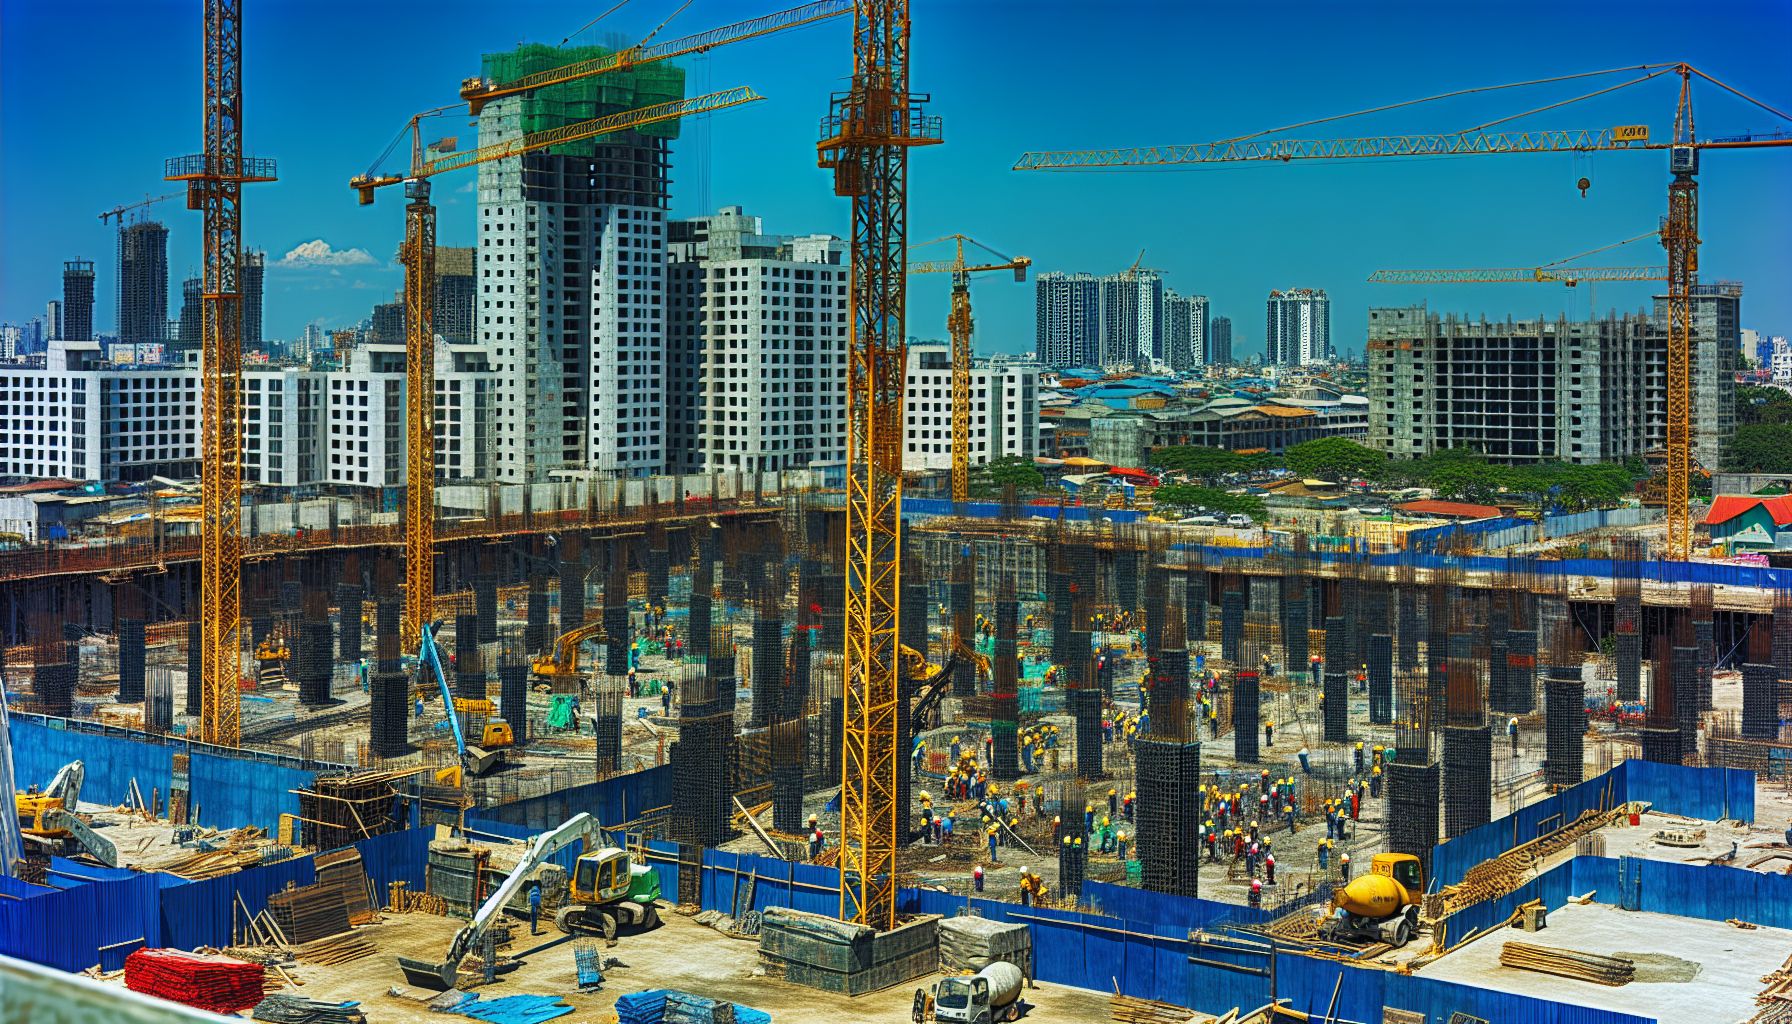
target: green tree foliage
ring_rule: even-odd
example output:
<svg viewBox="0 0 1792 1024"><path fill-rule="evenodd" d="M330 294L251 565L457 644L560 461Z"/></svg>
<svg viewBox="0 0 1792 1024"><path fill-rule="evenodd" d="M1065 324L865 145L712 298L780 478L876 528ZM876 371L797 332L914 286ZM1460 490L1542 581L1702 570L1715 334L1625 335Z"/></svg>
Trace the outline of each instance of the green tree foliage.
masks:
<svg viewBox="0 0 1792 1024"><path fill-rule="evenodd" d="M1738 427L1726 453L1727 468L1739 472L1764 473L1792 473L1792 426L1784 423L1755 423Z"/></svg>
<svg viewBox="0 0 1792 1024"><path fill-rule="evenodd" d="M1397 461L1384 476L1397 476L1404 483L1432 488L1439 499L1484 504L1518 504L1535 506L1552 513L1571 513L1615 504L1634 487L1633 479L1644 473L1640 458L1621 464L1578 465L1556 462L1525 466L1492 465L1481 453L1465 447L1439 450L1423 459Z"/></svg>
<svg viewBox="0 0 1792 1024"><path fill-rule="evenodd" d="M1344 438L1329 437L1298 444L1288 449L1285 458L1288 468L1305 478L1320 478L1330 480L1340 480L1358 477L1372 477L1383 469L1387 461L1382 453Z"/></svg>
<svg viewBox="0 0 1792 1024"><path fill-rule="evenodd" d="M1018 491L1023 493L1044 487L1044 477L1030 456L1003 456L980 465L971 466L966 488L970 497L998 497L1006 484L1014 482Z"/></svg>
<svg viewBox="0 0 1792 1024"><path fill-rule="evenodd" d="M1247 471L1252 468L1249 458L1232 451L1195 445L1177 445L1153 449L1148 459L1149 464L1159 469L1183 474L1195 479L1210 483L1222 476Z"/></svg>
<svg viewBox="0 0 1792 1024"><path fill-rule="evenodd" d="M1754 424L1792 424L1792 395L1781 389L1742 385L1735 389L1736 420L1738 427Z"/></svg>
<svg viewBox="0 0 1792 1024"><path fill-rule="evenodd" d="M1201 506L1228 514L1244 514L1259 522L1267 518L1267 509L1261 498L1255 495L1229 493L1221 489L1177 484L1159 486L1152 494L1153 501L1164 511L1191 511Z"/></svg>

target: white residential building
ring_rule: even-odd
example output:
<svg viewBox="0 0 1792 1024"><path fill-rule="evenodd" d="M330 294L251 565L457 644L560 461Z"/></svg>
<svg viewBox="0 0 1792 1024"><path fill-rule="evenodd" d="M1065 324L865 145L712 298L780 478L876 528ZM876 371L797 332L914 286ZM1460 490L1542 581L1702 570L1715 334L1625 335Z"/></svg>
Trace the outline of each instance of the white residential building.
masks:
<svg viewBox="0 0 1792 1024"><path fill-rule="evenodd" d="M970 382L969 464L978 465L1003 456L1034 457L1041 453L1037 401L1038 373L1006 359L996 360L974 359ZM950 469L952 461L952 370L950 345L941 343L909 344L905 386L903 467L905 471Z"/></svg>
<svg viewBox="0 0 1792 1024"><path fill-rule="evenodd" d="M1323 289L1272 290L1267 302L1265 362L1288 366L1307 365L1328 361L1332 358L1329 307L1329 299Z"/></svg>
<svg viewBox="0 0 1792 1024"><path fill-rule="evenodd" d="M1771 378L1774 383L1792 383L1792 346L1788 346L1787 341L1784 337L1775 336L1771 340Z"/></svg>

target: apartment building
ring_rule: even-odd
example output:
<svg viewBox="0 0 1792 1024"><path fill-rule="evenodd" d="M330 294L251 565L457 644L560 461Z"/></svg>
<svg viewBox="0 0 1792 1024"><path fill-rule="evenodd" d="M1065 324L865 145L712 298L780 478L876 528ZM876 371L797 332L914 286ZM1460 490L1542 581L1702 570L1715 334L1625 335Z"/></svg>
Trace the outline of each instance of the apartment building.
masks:
<svg viewBox="0 0 1792 1024"><path fill-rule="evenodd" d="M969 465L978 465L1003 456L1037 457L1041 452L1039 412L1037 402L1038 373L1000 357L974 359L970 381ZM906 368L903 465L905 471L951 469L952 460L952 361L949 343L909 344Z"/></svg>

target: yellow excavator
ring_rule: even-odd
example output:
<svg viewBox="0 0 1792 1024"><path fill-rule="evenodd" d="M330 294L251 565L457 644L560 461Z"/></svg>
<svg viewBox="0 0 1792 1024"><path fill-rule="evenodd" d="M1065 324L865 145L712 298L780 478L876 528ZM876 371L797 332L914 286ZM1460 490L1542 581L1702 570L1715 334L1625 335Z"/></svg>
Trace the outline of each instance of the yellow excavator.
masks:
<svg viewBox="0 0 1792 1024"><path fill-rule="evenodd" d="M94 831L74 813L85 778L84 762L77 760L63 767L42 791L33 788L15 794L15 811L23 837L28 841L47 847L51 853L66 856L83 851L108 867L117 867L117 853L115 845Z"/></svg>
<svg viewBox="0 0 1792 1024"><path fill-rule="evenodd" d="M535 660L532 664L533 673L537 676L549 680L568 678L577 678L581 675L579 665L580 649L582 644L588 641L600 644L607 644L609 639L600 620L591 620L560 636L556 641L552 652Z"/></svg>

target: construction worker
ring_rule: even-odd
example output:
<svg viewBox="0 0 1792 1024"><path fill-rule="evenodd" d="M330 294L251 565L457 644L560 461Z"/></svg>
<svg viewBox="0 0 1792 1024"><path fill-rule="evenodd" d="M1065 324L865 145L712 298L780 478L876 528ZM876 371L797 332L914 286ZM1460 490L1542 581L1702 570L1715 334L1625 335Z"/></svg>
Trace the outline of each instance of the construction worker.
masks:
<svg viewBox="0 0 1792 1024"><path fill-rule="evenodd" d="M1355 771L1360 774L1364 769L1364 745L1360 740L1355 744L1354 751L1354 761Z"/></svg>
<svg viewBox="0 0 1792 1024"><path fill-rule="evenodd" d="M1118 799L1116 789L1111 787L1108 791L1107 796L1109 816L1117 816L1118 812Z"/></svg>
<svg viewBox="0 0 1792 1024"><path fill-rule="evenodd" d="M955 815L947 815L935 820L941 827L941 844L948 844L953 836Z"/></svg>
<svg viewBox="0 0 1792 1024"><path fill-rule="evenodd" d="M1212 821L1207 821L1203 830L1210 863L1217 862L1217 839Z"/></svg>
<svg viewBox="0 0 1792 1024"><path fill-rule="evenodd" d="M1518 738L1518 720L1515 716L1508 721L1507 730L1511 747L1512 757L1516 759L1519 755Z"/></svg>
<svg viewBox="0 0 1792 1024"><path fill-rule="evenodd" d="M1134 821L1134 811L1136 800L1136 792L1129 792L1123 802L1123 809L1125 820L1130 823Z"/></svg>
<svg viewBox="0 0 1792 1024"><path fill-rule="evenodd" d="M541 901L541 887L537 885L531 885L529 893L530 923L530 935L538 934L538 923Z"/></svg>
<svg viewBox="0 0 1792 1024"><path fill-rule="evenodd" d="M1353 821L1360 820L1359 810L1360 808L1360 794L1356 789L1352 788L1349 794L1349 800L1350 816Z"/></svg>
<svg viewBox="0 0 1792 1024"><path fill-rule="evenodd" d="M1084 832L1093 832L1095 811L1092 803L1086 803L1085 810L1085 819Z"/></svg>
<svg viewBox="0 0 1792 1024"><path fill-rule="evenodd" d="M955 735L951 740L950 749L950 762L955 764L959 762L962 753L960 737Z"/></svg>
<svg viewBox="0 0 1792 1024"><path fill-rule="evenodd" d="M1260 909L1262 905L1262 881L1253 878L1249 892L1248 899L1248 905L1254 909Z"/></svg>
<svg viewBox="0 0 1792 1024"><path fill-rule="evenodd" d="M818 859L825 845L825 838L821 830L811 821L810 846L810 856L812 863Z"/></svg>
<svg viewBox="0 0 1792 1024"><path fill-rule="evenodd" d="M1380 796L1382 777L1382 770L1380 766L1376 766L1372 771L1369 783L1371 797L1379 798Z"/></svg>
<svg viewBox="0 0 1792 1024"><path fill-rule="evenodd" d="M1260 827L1258 821L1254 820L1250 823L1249 835L1253 843L1257 842L1260 838Z"/></svg>
<svg viewBox="0 0 1792 1024"><path fill-rule="evenodd" d="M918 794L924 819L932 816L931 815L933 801L929 792L922 790Z"/></svg>
<svg viewBox="0 0 1792 1024"><path fill-rule="evenodd" d="M1348 883L1350 876L1350 855L1346 852L1340 854L1339 862L1342 881Z"/></svg>
<svg viewBox="0 0 1792 1024"><path fill-rule="evenodd" d="M1309 659L1310 663L1310 676L1313 685L1318 686L1321 681L1320 677L1321 673L1321 656L1318 654L1312 654Z"/></svg>
<svg viewBox="0 0 1792 1024"><path fill-rule="evenodd" d="M1375 766L1380 766L1384 761L1384 747L1378 744L1373 747L1372 756L1372 761Z"/></svg>
<svg viewBox="0 0 1792 1024"><path fill-rule="evenodd" d="M982 865L979 864L974 867L973 875L974 891L980 893L984 891L984 877Z"/></svg>
<svg viewBox="0 0 1792 1024"><path fill-rule="evenodd" d="M1317 847L1317 851L1318 865L1321 871L1326 870L1328 855L1332 842L1328 839L1322 839Z"/></svg>
<svg viewBox="0 0 1792 1024"><path fill-rule="evenodd" d="M1273 746L1273 737L1274 725L1273 721L1266 720L1264 724L1265 742L1265 746Z"/></svg>
<svg viewBox="0 0 1792 1024"><path fill-rule="evenodd" d="M424 698L418 697L415 703L415 716L420 719L424 716Z"/></svg>
<svg viewBox="0 0 1792 1024"><path fill-rule="evenodd" d="M1052 832L1054 841L1060 841L1063 837L1063 833L1061 816L1054 816L1052 826Z"/></svg>
<svg viewBox="0 0 1792 1024"><path fill-rule="evenodd" d="M1275 859L1273 854L1266 854L1264 859L1265 871L1265 880L1270 884L1275 884Z"/></svg>
<svg viewBox="0 0 1792 1024"><path fill-rule="evenodd" d="M1117 858L1124 863L1128 858L1128 842L1126 834L1123 830L1117 833Z"/></svg>
<svg viewBox="0 0 1792 1024"><path fill-rule="evenodd" d="M1310 774L1309 750L1304 744L1298 752L1298 756L1302 769L1303 773Z"/></svg>

